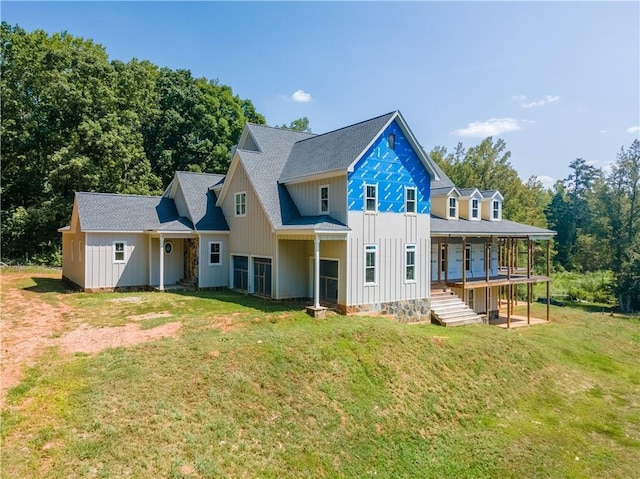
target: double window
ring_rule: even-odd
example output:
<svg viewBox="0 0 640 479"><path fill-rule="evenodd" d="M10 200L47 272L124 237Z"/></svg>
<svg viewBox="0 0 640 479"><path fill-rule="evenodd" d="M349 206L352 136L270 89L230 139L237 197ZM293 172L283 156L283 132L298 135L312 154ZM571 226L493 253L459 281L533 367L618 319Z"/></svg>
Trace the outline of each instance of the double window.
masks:
<svg viewBox="0 0 640 479"><path fill-rule="evenodd" d="M365 184L365 212L377 212L377 185Z"/></svg>
<svg viewBox="0 0 640 479"><path fill-rule="evenodd" d="M320 186L320 212L321 214L325 214L329 213L329 186L327 185L324 185Z"/></svg>
<svg viewBox="0 0 640 479"><path fill-rule="evenodd" d="M412 282L416 280L415 270L416 258L416 244L406 244L405 247L405 280L408 282Z"/></svg>
<svg viewBox="0 0 640 479"><path fill-rule="evenodd" d="M221 259L222 249L222 242L209 242L209 266L220 266L222 263Z"/></svg>
<svg viewBox="0 0 640 479"><path fill-rule="evenodd" d="M365 284L370 284L368 285L376 284L377 280L377 245L365 245Z"/></svg>
<svg viewBox="0 0 640 479"><path fill-rule="evenodd" d="M126 242L122 241L113 241L113 263L125 263L125 254Z"/></svg>
<svg viewBox="0 0 640 479"><path fill-rule="evenodd" d="M246 192L240 192L235 194L235 216L246 216Z"/></svg>
<svg viewBox="0 0 640 479"><path fill-rule="evenodd" d="M416 207L416 188L412 187L407 187L405 190L405 213L412 214L416 213L417 208Z"/></svg>

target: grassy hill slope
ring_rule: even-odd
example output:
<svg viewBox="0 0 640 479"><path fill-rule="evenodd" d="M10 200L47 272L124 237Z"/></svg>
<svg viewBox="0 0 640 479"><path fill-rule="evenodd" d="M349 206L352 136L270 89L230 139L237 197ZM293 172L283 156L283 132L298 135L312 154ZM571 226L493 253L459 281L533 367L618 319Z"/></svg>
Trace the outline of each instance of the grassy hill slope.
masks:
<svg viewBox="0 0 640 479"><path fill-rule="evenodd" d="M313 320L292 305L265 302L233 293L67 294L55 282L39 295L70 308L64 319L68 332L77 328L122 326L135 316L144 330L172 321L182 321L179 336L93 354L68 354L56 347L50 348L19 386L11 390L2 417L2 477L258 477L264 478L381 477L518 477L634 477L640 455L640 321L553 307L551 324L509 331L487 325L448 329L432 325L402 325L383 318L332 316L326 320ZM534 305L533 311L543 318L544 305Z"/></svg>

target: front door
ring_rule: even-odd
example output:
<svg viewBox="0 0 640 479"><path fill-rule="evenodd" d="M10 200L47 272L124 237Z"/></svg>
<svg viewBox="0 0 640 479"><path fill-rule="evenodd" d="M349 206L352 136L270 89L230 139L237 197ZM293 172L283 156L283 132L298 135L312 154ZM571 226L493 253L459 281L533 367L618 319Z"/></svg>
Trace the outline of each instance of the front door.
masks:
<svg viewBox="0 0 640 479"><path fill-rule="evenodd" d="M254 293L260 295L271 297L272 271L271 259L267 258L254 258L253 265L254 287Z"/></svg>

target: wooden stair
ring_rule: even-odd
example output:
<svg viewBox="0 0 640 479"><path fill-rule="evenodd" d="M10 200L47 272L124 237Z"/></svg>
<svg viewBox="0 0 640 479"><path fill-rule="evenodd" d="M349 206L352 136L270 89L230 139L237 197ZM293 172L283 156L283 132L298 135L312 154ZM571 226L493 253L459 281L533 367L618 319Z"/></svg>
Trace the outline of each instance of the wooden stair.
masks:
<svg viewBox="0 0 640 479"><path fill-rule="evenodd" d="M432 290L431 295L431 313L433 318L440 324L444 326L459 326L473 324L480 324L483 322L481 317L470 308L456 295L448 289L443 290Z"/></svg>

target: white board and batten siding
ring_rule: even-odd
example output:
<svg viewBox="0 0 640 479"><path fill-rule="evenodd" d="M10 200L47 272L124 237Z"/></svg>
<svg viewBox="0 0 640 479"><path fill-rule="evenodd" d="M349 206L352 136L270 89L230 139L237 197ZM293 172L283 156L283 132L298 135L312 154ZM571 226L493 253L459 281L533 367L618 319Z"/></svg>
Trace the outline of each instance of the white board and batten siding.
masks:
<svg viewBox="0 0 640 479"><path fill-rule="evenodd" d="M148 285L148 238L144 235L133 233L86 233L86 276L85 287L90 289L138 286ZM125 261L121 263L114 262L114 242L125 242Z"/></svg>
<svg viewBox="0 0 640 479"><path fill-rule="evenodd" d="M430 260L430 215L409 215L394 213L371 213L349 212L349 225L352 229L348 242L348 264L350 281L347 287L347 305L360 305L428 298L430 294L429 288ZM377 262L376 281L374 285L365 284L365 245L377 245ZM415 281L406 281L406 247L409 243L416 246L415 255Z"/></svg>
<svg viewBox="0 0 640 479"><path fill-rule="evenodd" d="M279 262L278 266L279 270L278 295L278 299L302 298L308 296L309 288L308 257L313 254L314 245L313 240L293 240L281 239L278 246L279 250L278 254Z"/></svg>
<svg viewBox="0 0 640 479"><path fill-rule="evenodd" d="M272 231L271 225L262 207L241 163L238 163L236 170L232 177L222 205L222 209L230 229L229 240L229 249L226 255L250 255L266 257L273 257L275 253L276 241L275 235ZM235 216L235 199L236 193L246 192L246 216Z"/></svg>
<svg viewBox="0 0 640 479"><path fill-rule="evenodd" d="M166 286L178 283L184 276L184 240L179 238L164 238L165 246L169 241L172 245L172 252L169 254L163 252L164 258L163 262L164 272L164 276L163 285ZM151 277L148 284L155 286L159 286L160 241L159 238L151 238ZM147 255L147 259L146 263L148 269L148 250L144 249ZM144 240L148 242L148 237L145 235ZM148 272L146 277L148 278Z"/></svg>
<svg viewBox="0 0 640 479"><path fill-rule="evenodd" d="M287 185L287 189L299 210L302 216L314 216L327 214L331 216L344 224L347 223L347 175L341 175L329 178ZM329 190L329 212L320 212L320 186L328 186Z"/></svg>
<svg viewBox="0 0 640 479"><path fill-rule="evenodd" d="M229 250L228 235L212 234L203 234L200 235L199 246L200 250L199 255L200 260L199 265L199 287L203 288L220 287L225 287L229 286L229 261L230 263ZM220 265L210 265L210 243L219 242L221 247L220 252Z"/></svg>

